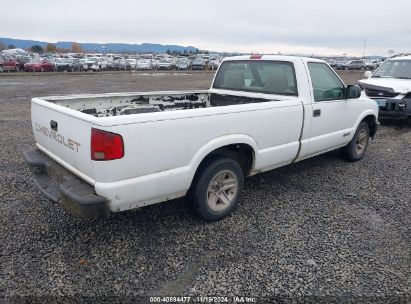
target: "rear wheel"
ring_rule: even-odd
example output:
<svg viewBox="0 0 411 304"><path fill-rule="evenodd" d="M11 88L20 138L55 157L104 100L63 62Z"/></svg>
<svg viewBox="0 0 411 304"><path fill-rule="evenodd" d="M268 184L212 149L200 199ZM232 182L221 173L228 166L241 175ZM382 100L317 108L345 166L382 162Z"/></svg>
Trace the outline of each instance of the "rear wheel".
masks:
<svg viewBox="0 0 411 304"><path fill-rule="evenodd" d="M195 210L202 218L208 221L214 221L219 220L229 215L237 206L243 188L244 178L243 172L241 167L235 160L228 158L212 158L204 163L194 181L189 193L188 198L192 203Z"/></svg>
<svg viewBox="0 0 411 304"><path fill-rule="evenodd" d="M365 154L368 147L370 135L369 127L366 122L361 122L356 131L353 138L348 145L342 148L341 151L343 158L349 161L357 161L363 158Z"/></svg>

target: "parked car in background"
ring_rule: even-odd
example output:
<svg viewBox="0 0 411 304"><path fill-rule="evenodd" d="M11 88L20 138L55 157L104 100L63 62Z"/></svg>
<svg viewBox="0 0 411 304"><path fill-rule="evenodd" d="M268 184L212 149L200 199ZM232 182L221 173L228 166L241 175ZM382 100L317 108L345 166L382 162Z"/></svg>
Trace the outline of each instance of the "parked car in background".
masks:
<svg viewBox="0 0 411 304"><path fill-rule="evenodd" d="M192 70L205 70L206 64L206 60L201 57L196 57L193 61L191 65Z"/></svg>
<svg viewBox="0 0 411 304"><path fill-rule="evenodd" d="M128 63L127 62L125 58L123 57L115 56L117 57L113 57L113 69L116 70L127 70L131 69L131 65Z"/></svg>
<svg viewBox="0 0 411 304"><path fill-rule="evenodd" d="M346 65L345 69L348 70L365 70L367 67L367 63L363 60L352 60L347 64Z"/></svg>
<svg viewBox="0 0 411 304"><path fill-rule="evenodd" d="M112 70L113 68L113 57L107 57L109 56L105 57L104 58L105 62L106 61L107 70Z"/></svg>
<svg viewBox="0 0 411 304"><path fill-rule="evenodd" d="M349 69L348 66L350 64L351 60L345 60L347 61L343 61L341 64L341 70L347 70Z"/></svg>
<svg viewBox="0 0 411 304"><path fill-rule="evenodd" d="M374 70L378 68L383 62L378 60L374 60L370 62L369 68L370 70Z"/></svg>
<svg viewBox="0 0 411 304"><path fill-rule="evenodd" d="M150 59L140 58L137 61L136 66L136 70L152 70L153 67Z"/></svg>
<svg viewBox="0 0 411 304"><path fill-rule="evenodd" d="M136 70L137 68L137 60L133 58L128 58L127 60L126 58L126 63L130 65L130 70Z"/></svg>
<svg viewBox="0 0 411 304"><path fill-rule="evenodd" d="M406 56L402 57L397 57L387 60L373 73L371 71L367 71L364 76L368 78L358 81L359 86L363 89L368 97L376 101L379 107L379 112L381 117L385 117L404 118L411 117L411 56Z"/></svg>
<svg viewBox="0 0 411 304"><path fill-rule="evenodd" d="M152 68L156 70L158 69L159 59L157 58L151 58L153 59L149 59L151 60Z"/></svg>
<svg viewBox="0 0 411 304"><path fill-rule="evenodd" d="M69 72L78 71L82 71L83 67L79 60L80 59L74 58L59 58L61 59L57 59L55 64L56 66L56 70L59 71L65 71Z"/></svg>
<svg viewBox="0 0 411 304"><path fill-rule="evenodd" d="M186 58L179 58L177 61L176 66L177 70L188 70L190 68L190 64L188 59Z"/></svg>
<svg viewBox="0 0 411 304"><path fill-rule="evenodd" d="M168 59L163 58L159 60L158 66L158 70L172 70L173 68L173 63Z"/></svg>
<svg viewBox="0 0 411 304"><path fill-rule="evenodd" d="M344 65L345 61L344 60L336 59L335 60L331 60L328 62L330 65L332 67L337 70L339 70L344 69Z"/></svg>
<svg viewBox="0 0 411 304"><path fill-rule="evenodd" d="M36 59L38 60L34 60L25 64L24 65L24 71L29 72L48 72L55 71L55 65L50 60L40 59Z"/></svg>
<svg viewBox="0 0 411 304"><path fill-rule="evenodd" d="M0 55L0 72L7 71L14 71L19 72L20 70L20 64L18 60L17 62L17 59L11 56L6 56Z"/></svg>
<svg viewBox="0 0 411 304"><path fill-rule="evenodd" d="M208 66L210 70L214 70L218 69L219 66L221 62L221 59L218 57L213 57L215 58L210 58L210 60Z"/></svg>
<svg viewBox="0 0 411 304"><path fill-rule="evenodd" d="M80 64L82 68L83 71L83 68L86 63L87 58L83 57L79 58L79 60Z"/></svg>
<svg viewBox="0 0 411 304"><path fill-rule="evenodd" d="M30 56L18 55L20 56L16 56L16 59L19 63L20 70L24 70L24 64L29 62L33 60L32 59Z"/></svg>
<svg viewBox="0 0 411 304"><path fill-rule="evenodd" d="M106 70L107 68L107 63L103 58L93 57L87 57L84 64L83 63L82 69L85 71L91 70L92 71L99 71Z"/></svg>

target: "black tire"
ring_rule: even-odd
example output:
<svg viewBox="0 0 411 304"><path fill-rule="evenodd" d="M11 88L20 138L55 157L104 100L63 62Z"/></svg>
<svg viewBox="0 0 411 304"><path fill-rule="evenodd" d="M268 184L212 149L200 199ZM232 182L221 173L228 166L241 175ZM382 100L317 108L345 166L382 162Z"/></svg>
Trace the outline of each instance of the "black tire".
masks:
<svg viewBox="0 0 411 304"><path fill-rule="evenodd" d="M361 160L364 156L367 150L369 142L370 134L369 125L365 122L361 122L358 127L352 139L348 145L340 149L342 155L345 160L353 162L356 161ZM365 143L362 143L363 148L360 151L358 147L359 144L360 136L364 136L365 134Z"/></svg>
<svg viewBox="0 0 411 304"><path fill-rule="evenodd" d="M244 179L244 175L241 166L234 159L223 157L218 157L214 158L211 158L203 163L196 175L187 197L195 212L205 220L208 221L215 221L220 220L229 215L237 206L243 189ZM230 193L233 196L226 205L220 203L222 210L213 210L211 206L208 202L209 189L211 183L216 176L220 174L224 175L224 172L228 172L233 178L235 175L235 183L237 186L237 190ZM213 189L217 192L222 193L223 191L218 188L222 186L222 184ZM216 199L216 207L217 205L219 199Z"/></svg>

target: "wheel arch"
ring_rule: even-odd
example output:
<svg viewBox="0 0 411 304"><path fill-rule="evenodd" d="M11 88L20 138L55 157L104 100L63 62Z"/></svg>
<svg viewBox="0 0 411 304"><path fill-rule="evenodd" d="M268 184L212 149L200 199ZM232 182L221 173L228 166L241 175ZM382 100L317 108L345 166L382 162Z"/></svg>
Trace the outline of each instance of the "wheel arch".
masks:
<svg viewBox="0 0 411 304"><path fill-rule="evenodd" d="M353 130L355 132L361 122L365 122L368 124L370 131L370 137L374 137L376 133L378 124L377 116L375 112L371 110L369 110L362 113L362 115L357 120Z"/></svg>
<svg viewBox="0 0 411 304"><path fill-rule="evenodd" d="M370 132L370 137L373 138L374 138L375 135L377 130L377 119L375 115L368 115L364 117L361 122L365 122L368 124Z"/></svg>
<svg viewBox="0 0 411 304"><path fill-rule="evenodd" d="M238 161L243 170L245 176L249 175L253 168L255 163L256 157L257 145L253 138L245 135L228 135L223 137L217 138L207 143L206 145L202 146L193 158L191 163L194 170L194 175L196 175L202 167L209 159L219 157L228 157Z"/></svg>

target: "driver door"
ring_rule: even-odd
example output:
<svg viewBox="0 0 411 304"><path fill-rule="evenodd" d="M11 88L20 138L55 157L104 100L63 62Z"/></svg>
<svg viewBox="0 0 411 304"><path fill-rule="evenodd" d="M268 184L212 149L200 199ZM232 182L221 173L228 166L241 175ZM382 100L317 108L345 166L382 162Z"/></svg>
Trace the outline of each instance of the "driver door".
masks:
<svg viewBox="0 0 411 304"><path fill-rule="evenodd" d="M347 144L350 140L353 131L352 127L355 123L356 116L352 114L353 107L351 106L354 101L353 99L346 99L345 95L345 85L332 69L326 63L316 62L310 62L307 64L311 80L312 94L312 113L306 113L312 116L312 122L308 150L308 155L313 155L328 151L343 145Z"/></svg>

